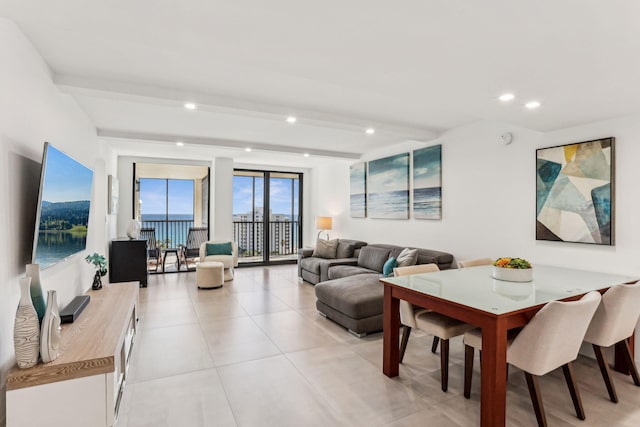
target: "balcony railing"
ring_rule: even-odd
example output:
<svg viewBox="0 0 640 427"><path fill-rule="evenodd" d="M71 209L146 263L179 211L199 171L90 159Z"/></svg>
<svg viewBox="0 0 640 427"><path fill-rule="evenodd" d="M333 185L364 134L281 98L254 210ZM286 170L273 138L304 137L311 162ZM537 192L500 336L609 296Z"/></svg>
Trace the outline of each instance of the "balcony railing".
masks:
<svg viewBox="0 0 640 427"><path fill-rule="evenodd" d="M149 221L141 221L143 228L155 228L156 240L164 247L177 247L181 244L186 244L186 239L188 234L189 228L194 227L194 220L153 220Z"/></svg>
<svg viewBox="0 0 640 427"><path fill-rule="evenodd" d="M270 240L269 247L269 256L270 260L296 258L299 247L299 230L297 221L271 221L268 223ZM245 262L264 260L263 254L264 248L264 222L240 221L234 221L234 239L238 245L239 259Z"/></svg>
<svg viewBox="0 0 640 427"><path fill-rule="evenodd" d="M233 233L234 239L238 246L238 254L240 261L251 262L263 260L264 240L264 222L233 221ZM269 255L270 260L296 258L299 247L299 221L269 221L269 236L270 234ZM175 247L186 243L189 228L194 226L194 220L153 220L149 221L142 221L142 228L154 228L156 232L156 239L165 247Z"/></svg>

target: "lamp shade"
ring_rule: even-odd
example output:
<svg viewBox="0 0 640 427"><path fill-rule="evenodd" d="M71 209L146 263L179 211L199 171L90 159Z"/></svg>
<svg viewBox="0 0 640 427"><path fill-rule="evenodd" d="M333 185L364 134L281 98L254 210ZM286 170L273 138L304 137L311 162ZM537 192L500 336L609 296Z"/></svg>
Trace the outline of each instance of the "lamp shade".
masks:
<svg viewBox="0 0 640 427"><path fill-rule="evenodd" d="M332 217L328 217L318 216L316 218L315 224L317 229L324 230L331 230L332 228Z"/></svg>

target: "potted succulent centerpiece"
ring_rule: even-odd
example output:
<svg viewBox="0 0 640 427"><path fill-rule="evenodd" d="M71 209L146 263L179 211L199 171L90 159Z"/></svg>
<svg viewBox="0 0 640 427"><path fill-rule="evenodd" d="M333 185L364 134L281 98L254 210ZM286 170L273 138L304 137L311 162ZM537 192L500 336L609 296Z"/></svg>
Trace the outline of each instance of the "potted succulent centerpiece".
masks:
<svg viewBox="0 0 640 427"><path fill-rule="evenodd" d="M533 270L530 262L521 258L502 257L493 262L493 270L492 275L495 279L514 282L527 282L532 281L532 272Z"/></svg>
<svg viewBox="0 0 640 427"><path fill-rule="evenodd" d="M96 272L94 276L92 287L93 290L98 290L102 288L101 277L106 275L107 271L107 262L105 256L101 255L97 253L93 253L92 255L88 255L85 259L88 263L93 264L96 269Z"/></svg>

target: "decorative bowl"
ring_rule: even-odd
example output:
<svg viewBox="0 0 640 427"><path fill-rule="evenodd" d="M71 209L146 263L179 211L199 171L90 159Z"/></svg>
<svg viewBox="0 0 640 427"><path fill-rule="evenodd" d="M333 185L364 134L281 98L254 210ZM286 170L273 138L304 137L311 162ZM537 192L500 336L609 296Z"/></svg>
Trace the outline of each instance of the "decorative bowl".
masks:
<svg viewBox="0 0 640 427"><path fill-rule="evenodd" d="M493 266L492 269L492 277L496 279L504 281L517 282L529 282L533 280L533 274L532 276L533 269L531 268L522 269L508 268Z"/></svg>

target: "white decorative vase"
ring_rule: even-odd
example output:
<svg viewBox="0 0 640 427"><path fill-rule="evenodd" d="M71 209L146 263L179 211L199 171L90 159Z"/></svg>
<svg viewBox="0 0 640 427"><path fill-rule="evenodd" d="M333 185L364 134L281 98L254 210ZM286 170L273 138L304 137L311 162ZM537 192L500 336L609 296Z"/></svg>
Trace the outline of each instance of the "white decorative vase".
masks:
<svg viewBox="0 0 640 427"><path fill-rule="evenodd" d="M509 268L505 268L494 266L492 268L492 277L499 280L514 282L529 282L533 280L532 272L533 270L532 268L522 269Z"/></svg>
<svg viewBox="0 0 640 427"><path fill-rule="evenodd" d="M46 308L46 302L43 296L43 292L40 279L40 273L39 264L26 264L26 276L31 278L30 290L31 298L34 307L37 313L39 322L41 322L44 316Z"/></svg>
<svg viewBox="0 0 640 427"><path fill-rule="evenodd" d="M58 357L61 334L61 321L57 304L56 290L49 290L47 298L47 308L42 322L40 351L43 363L47 363L54 360Z"/></svg>
<svg viewBox="0 0 640 427"><path fill-rule="evenodd" d="M131 239L137 239L140 235L141 226L140 222L135 219L131 219L133 220L130 220L127 228L127 236Z"/></svg>
<svg viewBox="0 0 640 427"><path fill-rule="evenodd" d="M31 277L24 277L20 279L21 298L17 309L14 327L14 345L17 365L21 368L28 368L37 365L40 347L40 326L36 311L31 300L30 291Z"/></svg>

